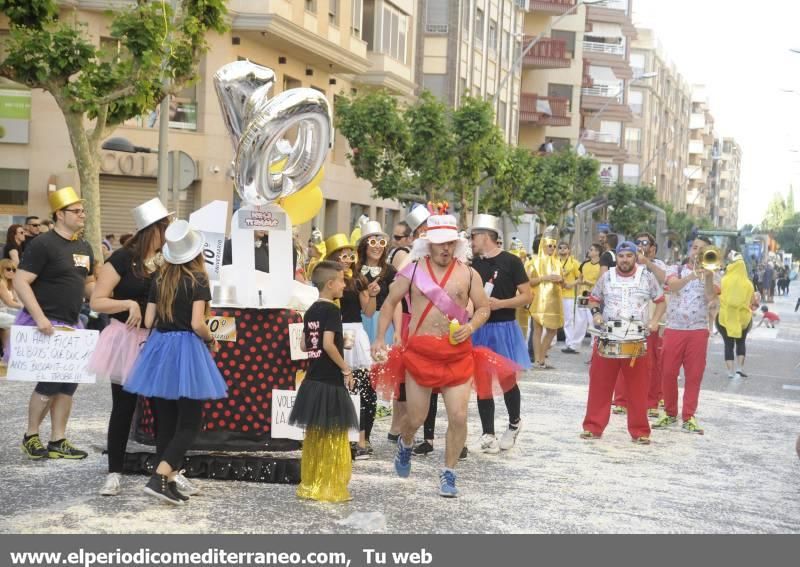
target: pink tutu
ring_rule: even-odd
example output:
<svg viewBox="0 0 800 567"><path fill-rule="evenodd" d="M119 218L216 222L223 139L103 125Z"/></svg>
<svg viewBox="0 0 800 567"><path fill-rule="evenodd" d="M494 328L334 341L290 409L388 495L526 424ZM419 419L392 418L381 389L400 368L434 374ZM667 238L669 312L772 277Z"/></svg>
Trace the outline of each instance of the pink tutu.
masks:
<svg viewBox="0 0 800 567"><path fill-rule="evenodd" d="M116 319L112 319L110 324L101 332L94 352L89 362L89 371L95 373L98 381L109 380L114 383L124 385L144 343L148 337L149 331L143 328L131 328Z"/></svg>

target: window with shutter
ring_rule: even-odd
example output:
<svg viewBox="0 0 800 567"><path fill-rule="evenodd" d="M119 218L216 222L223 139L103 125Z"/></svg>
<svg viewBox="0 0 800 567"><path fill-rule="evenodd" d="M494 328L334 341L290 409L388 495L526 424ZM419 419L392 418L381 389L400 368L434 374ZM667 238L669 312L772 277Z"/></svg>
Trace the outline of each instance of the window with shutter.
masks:
<svg viewBox="0 0 800 567"><path fill-rule="evenodd" d="M440 0L426 0L425 24L427 33L448 33L449 2Z"/></svg>

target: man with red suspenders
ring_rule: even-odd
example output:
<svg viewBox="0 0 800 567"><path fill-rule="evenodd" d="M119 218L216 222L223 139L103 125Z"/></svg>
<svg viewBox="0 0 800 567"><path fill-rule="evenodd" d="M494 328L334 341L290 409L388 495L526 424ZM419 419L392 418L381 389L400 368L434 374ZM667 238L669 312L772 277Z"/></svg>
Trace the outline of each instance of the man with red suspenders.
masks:
<svg viewBox="0 0 800 567"><path fill-rule="evenodd" d="M471 394L473 377L488 365L495 365L495 371L485 373L501 376L501 382L515 379L517 366L486 349L474 349L470 337L489 317L489 304L480 276L465 264L467 243L459 237L455 216L443 214L428 217L426 236L416 241L411 252L412 262L400 271L383 306L372 356L378 361L385 357L384 338L396 306L404 296L410 295L411 320L408 340L403 347L392 349L387 362L375 371L379 381L389 375L389 380L405 379L407 418L401 431L394 463L397 474L402 477L410 476L413 436L427 417L431 392L436 388L442 391L448 418L444 468L440 475L440 496L457 497L455 468L466 439L467 406ZM469 323L466 307L470 299L474 306L474 315Z"/></svg>

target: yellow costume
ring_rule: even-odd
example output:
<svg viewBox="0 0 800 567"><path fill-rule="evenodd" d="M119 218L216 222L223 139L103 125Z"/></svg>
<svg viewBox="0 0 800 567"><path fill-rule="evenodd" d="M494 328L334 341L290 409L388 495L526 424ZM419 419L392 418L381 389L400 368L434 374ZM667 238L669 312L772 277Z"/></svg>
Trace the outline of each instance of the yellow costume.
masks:
<svg viewBox="0 0 800 567"><path fill-rule="evenodd" d="M564 279L564 284L574 284L577 280L580 274L580 263L571 255L564 261L559 260L562 266L562 270ZM575 286L568 288L564 287L562 290L562 298L567 299L575 299Z"/></svg>
<svg viewBox="0 0 800 567"><path fill-rule="evenodd" d="M296 491L297 496L301 498L327 502L343 502L351 499L348 489L352 471L352 459L347 429L332 430L315 427L310 427L306 429L303 445L301 468L301 482Z"/></svg>
<svg viewBox="0 0 800 567"><path fill-rule="evenodd" d="M535 322L546 329L557 329L563 327L564 322L562 296L562 282L543 281L533 287L533 300L530 307L530 313ZM532 279L552 275L563 276L560 262L554 251L549 256L545 251L548 243L557 245L557 239L546 236L541 239L537 256L532 259L529 275Z"/></svg>
<svg viewBox="0 0 800 567"><path fill-rule="evenodd" d="M747 274L746 266L743 260L739 259L727 265L726 272L721 281L719 320L720 325L725 328L728 336L732 338L740 338L744 329L750 324L752 317L750 306L754 292L754 287Z"/></svg>
<svg viewBox="0 0 800 567"><path fill-rule="evenodd" d="M525 306L516 308L516 319L523 333L524 338L528 336L529 326L529 319L528 306ZM526 251L522 247L512 248L508 251L512 254L516 255L524 264L526 273L529 273L529 262Z"/></svg>

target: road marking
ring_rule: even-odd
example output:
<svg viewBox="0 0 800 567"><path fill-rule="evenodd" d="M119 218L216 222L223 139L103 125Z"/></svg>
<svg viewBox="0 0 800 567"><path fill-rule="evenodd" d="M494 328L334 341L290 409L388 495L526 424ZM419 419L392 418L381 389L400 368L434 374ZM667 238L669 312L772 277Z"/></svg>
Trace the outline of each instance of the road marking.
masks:
<svg viewBox="0 0 800 567"><path fill-rule="evenodd" d="M796 385L785 384L781 387L785 390L787 390L800 391L800 386Z"/></svg>

